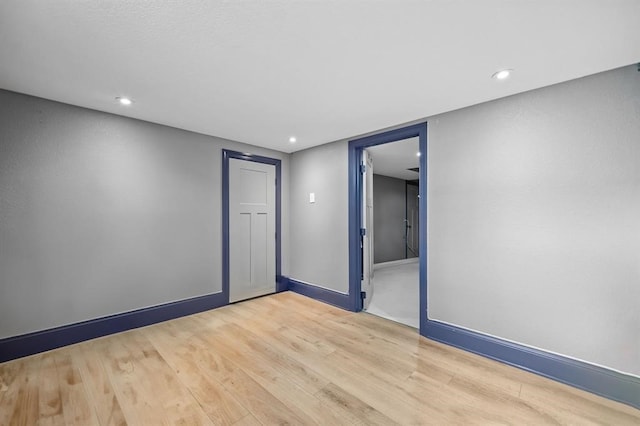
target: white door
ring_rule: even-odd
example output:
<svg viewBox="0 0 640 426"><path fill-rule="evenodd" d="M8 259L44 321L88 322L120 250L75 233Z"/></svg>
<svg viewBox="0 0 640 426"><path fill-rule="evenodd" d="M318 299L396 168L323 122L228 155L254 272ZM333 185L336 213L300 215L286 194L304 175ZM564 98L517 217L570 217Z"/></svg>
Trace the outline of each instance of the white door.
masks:
<svg viewBox="0 0 640 426"><path fill-rule="evenodd" d="M361 291L365 292L365 297L363 301L363 309L367 309L373 295L373 270L374 248L373 244L374 236L373 232L374 228L373 215L373 160L370 154L367 150L363 150L362 162L365 166L362 182L363 191L362 204L362 224L365 230L362 240L363 264L363 279L361 285Z"/></svg>
<svg viewBox="0 0 640 426"><path fill-rule="evenodd" d="M275 166L261 163L231 158L229 162L229 292L230 303L274 292L276 288L275 264L276 233L275 226Z"/></svg>

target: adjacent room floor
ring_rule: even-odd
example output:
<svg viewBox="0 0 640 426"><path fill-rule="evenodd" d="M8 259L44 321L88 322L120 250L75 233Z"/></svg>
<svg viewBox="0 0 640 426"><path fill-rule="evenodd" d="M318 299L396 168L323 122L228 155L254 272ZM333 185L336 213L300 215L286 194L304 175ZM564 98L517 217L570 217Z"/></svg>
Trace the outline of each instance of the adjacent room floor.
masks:
<svg viewBox="0 0 640 426"><path fill-rule="evenodd" d="M419 259L415 258L407 261L382 263L374 266L373 289L373 297L366 312L419 329Z"/></svg>

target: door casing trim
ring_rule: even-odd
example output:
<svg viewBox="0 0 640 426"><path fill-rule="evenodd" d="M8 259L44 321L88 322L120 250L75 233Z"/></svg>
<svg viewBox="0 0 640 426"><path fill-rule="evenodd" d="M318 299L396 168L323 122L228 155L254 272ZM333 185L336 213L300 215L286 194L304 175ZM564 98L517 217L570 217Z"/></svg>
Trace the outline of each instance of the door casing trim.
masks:
<svg viewBox="0 0 640 426"><path fill-rule="evenodd" d="M349 219L349 286L350 310L357 311L362 310L362 301L360 297L361 285L360 273L362 266L362 260L360 256L360 230L362 226L362 209L361 205L362 193L362 176L360 172L360 163L363 149L372 146L394 142L415 137L419 137L419 147L421 154L419 162L419 178L420 182L419 191L420 198L419 207L419 227L420 231L419 244L419 285L420 333L424 334L427 322L427 212L426 194L427 180L427 123L424 122L349 141L348 150L348 157L349 199L348 203Z"/></svg>

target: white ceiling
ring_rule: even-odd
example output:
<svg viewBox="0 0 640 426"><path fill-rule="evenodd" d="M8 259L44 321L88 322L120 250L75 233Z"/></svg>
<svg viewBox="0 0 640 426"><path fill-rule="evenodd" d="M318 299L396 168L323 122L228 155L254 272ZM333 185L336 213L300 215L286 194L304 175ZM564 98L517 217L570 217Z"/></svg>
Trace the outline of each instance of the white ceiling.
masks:
<svg viewBox="0 0 640 426"><path fill-rule="evenodd" d="M336 140L351 137L477 103L638 62L640 58L640 0L479 0L281 1L58 0L0 0L0 88L290 152ZM515 68L512 78L503 82L492 81L490 74L501 68ZM127 109L113 102L116 96L130 96L136 102ZM295 145L287 142L291 134L299 139Z"/></svg>
<svg viewBox="0 0 640 426"><path fill-rule="evenodd" d="M419 158L417 154L419 150L419 139L416 137L399 141L375 146L367 148L371 155L373 162L373 173L405 180L415 180L419 178L419 173L406 169L419 167Z"/></svg>

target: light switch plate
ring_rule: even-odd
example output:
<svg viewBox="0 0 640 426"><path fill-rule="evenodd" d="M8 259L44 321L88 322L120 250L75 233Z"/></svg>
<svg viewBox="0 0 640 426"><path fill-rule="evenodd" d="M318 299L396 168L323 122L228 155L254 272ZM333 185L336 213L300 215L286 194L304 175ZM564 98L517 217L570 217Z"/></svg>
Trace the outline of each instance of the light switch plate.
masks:
<svg viewBox="0 0 640 426"><path fill-rule="evenodd" d="M315 193L309 193L309 202L311 203L315 203Z"/></svg>

